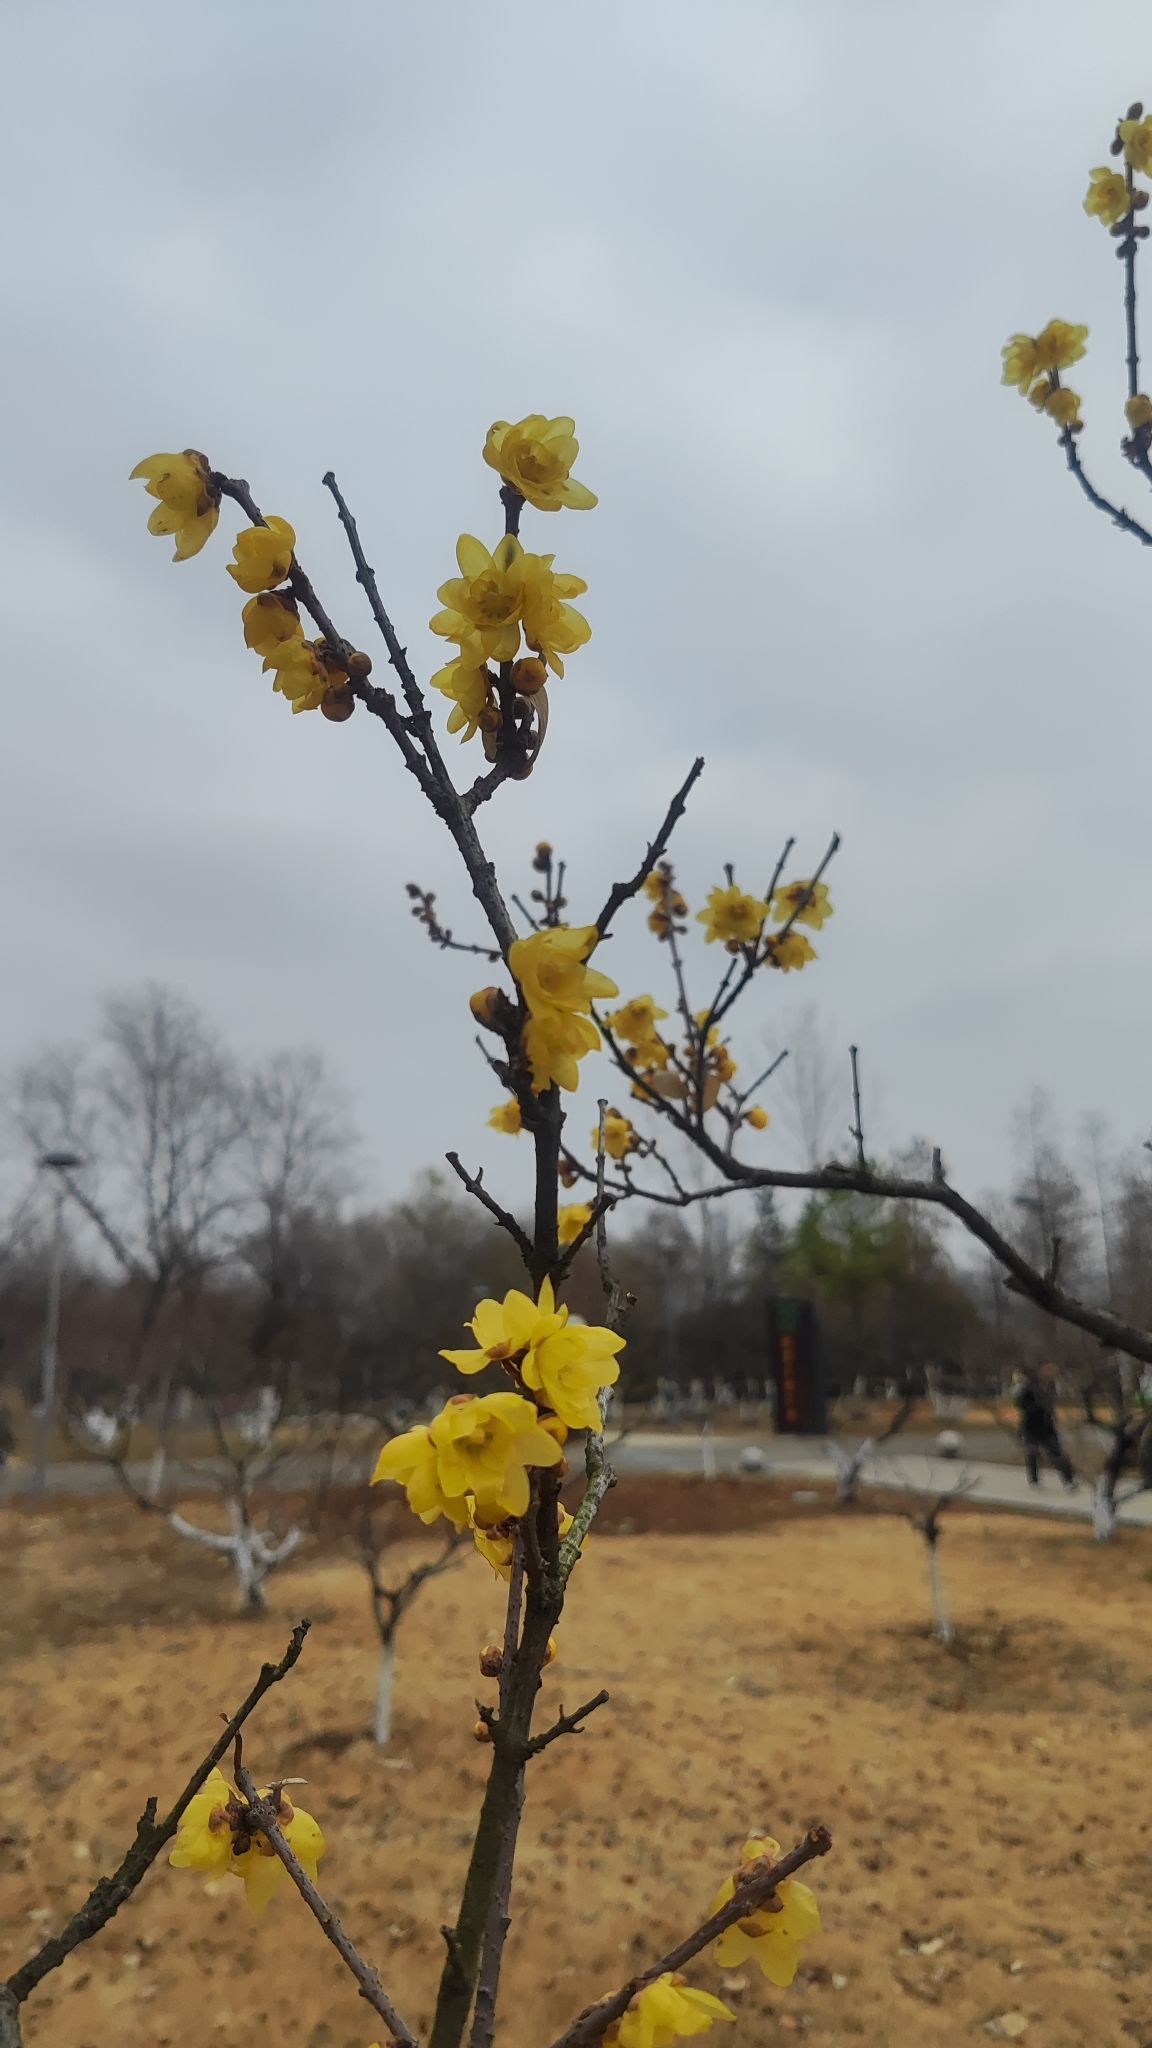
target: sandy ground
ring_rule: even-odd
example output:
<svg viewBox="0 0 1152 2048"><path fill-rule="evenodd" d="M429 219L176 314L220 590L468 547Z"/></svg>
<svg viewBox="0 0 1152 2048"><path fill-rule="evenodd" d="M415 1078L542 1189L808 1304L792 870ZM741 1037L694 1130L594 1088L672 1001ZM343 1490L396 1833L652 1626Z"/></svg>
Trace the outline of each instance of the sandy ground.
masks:
<svg viewBox="0 0 1152 2048"><path fill-rule="evenodd" d="M1152 1848L1148 1834L1152 1706L1152 1545L1138 1533L1101 1552L1081 1529L957 1511L945 1533L947 1583L963 1640L953 1655L927 1638L922 1549L904 1521L875 1513L837 1515L734 1482L634 1481L614 1497L612 1521L580 1568L547 1703L610 1687L613 1698L582 1737L559 1744L534 1765L515 1898L500 2048L543 2048L578 2009L694 1924L750 1826L793 1838L817 1818L831 1825L836 1847L815 1877L827 1925L790 1993L702 1962L696 1980L727 1995L740 2017L722 2038L736 2048L802 2037L816 2044L957 2044L1016 2036L1030 2048L1152 2043ZM320 1544L272 1583L274 1613L254 1624L235 1619L215 1563L117 1503L93 1502L60 1513L10 1507L2 1520L7 1604L0 1625L0 1922L7 1969L19 1962L120 1855L147 1792L172 1797L265 1656L278 1655L298 1614L316 1623L301 1667L260 1709L248 1745L257 1772L303 1774L330 1844L321 1879L411 2022L425 2026L486 1764L472 1737L477 1648L499 1625L496 1583L476 1559L428 1587L401 1639L395 1745L385 1758L363 1738L375 1674L372 1637L358 1568ZM283 1898L261 1922L246 1919L238 1886L159 1868L111 1926L56 1973L24 2008L28 2048L364 2048L375 2038L371 2015L297 1899Z"/></svg>

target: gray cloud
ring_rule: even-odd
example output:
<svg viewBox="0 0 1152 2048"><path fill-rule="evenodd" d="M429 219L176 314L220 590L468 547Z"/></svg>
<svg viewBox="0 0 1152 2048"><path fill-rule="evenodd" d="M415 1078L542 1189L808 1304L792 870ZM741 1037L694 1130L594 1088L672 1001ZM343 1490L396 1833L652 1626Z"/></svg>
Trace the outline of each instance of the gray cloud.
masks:
<svg viewBox="0 0 1152 2048"><path fill-rule="evenodd" d="M569 854L577 919L635 854L697 748L710 765L678 844L684 886L695 903L729 858L754 882L792 831L802 872L837 825L836 916L804 987L864 1049L889 1141L928 1132L971 1186L1004 1174L1010 1108L1037 1081L1071 1112L1098 1104L1125 1135L1144 1130L1150 909L1140 879L1151 725L1140 551L1088 512L1041 423L997 382L1001 339L1056 312L1091 322L1085 454L1120 496L1138 496L1119 459L1121 319L1117 265L1079 202L1116 108L1148 82L1130 73L1144 10L1111 0L1085 38L1080 9L988 0L952 14L895 1L688 5L396 9L362 0L167 11L110 0L102 8L22 9L4 145L22 206L7 235L6 387L13 399L0 497L8 685L2 799L7 846L0 1057L89 1028L106 989L151 974L181 985L243 1046L313 1041L352 1087L381 1191L454 1142L511 1190L516 1149L481 1128L493 1089L472 1050L464 1005L476 967L422 947L401 890L412 876L436 887L458 932L471 928L451 849L370 720L291 719L240 643L223 534L193 563L171 566L126 471L151 448L196 443L296 523L301 553L346 631L369 634L319 475L338 469L421 672L440 659L426 621L461 528L491 535L496 507L478 449L489 419L538 407L575 412L599 512L534 523L533 537L587 577L594 638L554 693L553 730L537 776L503 792L484 825L515 887L542 833ZM634 916L611 950L628 988L661 986L663 961ZM737 1034L749 1058L783 1034L784 992L773 982Z"/></svg>

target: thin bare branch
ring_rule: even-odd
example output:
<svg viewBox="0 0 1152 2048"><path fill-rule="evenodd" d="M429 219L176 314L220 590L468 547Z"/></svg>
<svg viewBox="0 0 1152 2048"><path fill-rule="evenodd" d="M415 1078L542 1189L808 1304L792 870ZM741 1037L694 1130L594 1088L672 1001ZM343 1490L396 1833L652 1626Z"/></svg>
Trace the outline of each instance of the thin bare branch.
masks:
<svg viewBox="0 0 1152 2048"><path fill-rule="evenodd" d="M635 874L627 881L615 883L595 922L601 938L605 936L617 911L638 893L665 851L677 823L684 812L689 794L704 768L704 757L697 757L685 779L673 798L662 822Z"/></svg>
<svg viewBox="0 0 1152 2048"><path fill-rule="evenodd" d="M491 1197L483 1185L482 1170L475 1175L469 1174L454 1151L444 1156L465 1187L481 1204L493 1218L513 1239L526 1262L531 1260L533 1249L532 1242L513 1216Z"/></svg>
<svg viewBox="0 0 1152 2048"><path fill-rule="evenodd" d="M581 1724L597 1709L608 1702L610 1696L606 1688L600 1691L572 1713L566 1713L561 1705L558 1717L551 1727L531 1739L528 1745L528 1753L531 1758L538 1755L554 1741L566 1734L583 1732Z"/></svg>

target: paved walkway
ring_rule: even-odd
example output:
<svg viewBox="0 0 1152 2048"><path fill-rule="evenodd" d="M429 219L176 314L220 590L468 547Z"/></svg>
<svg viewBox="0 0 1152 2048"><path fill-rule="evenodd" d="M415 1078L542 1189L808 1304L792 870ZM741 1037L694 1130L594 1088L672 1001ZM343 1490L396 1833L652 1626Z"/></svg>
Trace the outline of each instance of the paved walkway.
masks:
<svg viewBox="0 0 1152 2048"><path fill-rule="evenodd" d="M1022 1465L983 1459L951 1460L897 1444L868 1459L861 1478L861 1488L936 1494L953 1487L961 1476L974 1483L972 1497L977 1504L1089 1520L1091 1488L1084 1481L1068 1493L1053 1473L1044 1472L1039 1489L1029 1488ZM758 1436L699 1436L637 1431L624 1438L611 1453L619 1472L732 1473L739 1471L741 1454L754 1443L764 1454L763 1477L803 1482L835 1477L826 1439L817 1438ZM117 1476L100 1461L82 1461L54 1464L47 1475L51 1495L90 1495L117 1491ZM315 1461L301 1456L287 1458L268 1479L272 1487L288 1490L305 1486L316 1476ZM0 1473L0 1499L32 1493L32 1468L18 1459ZM366 1475L368 1459L363 1452L327 1468L330 1483L358 1484ZM1152 1492L1125 1503L1118 1518L1126 1523L1152 1527ZM213 1489L213 1481L202 1465L197 1473L174 1467L176 1490L182 1494ZM138 1484L145 1486L150 1465L145 1462L129 1468ZM849 1440L836 1439L846 1453L857 1446Z"/></svg>
<svg viewBox="0 0 1152 2048"><path fill-rule="evenodd" d="M861 1479L861 1489L890 1489L938 1494L955 1485L961 1476L974 1483L972 1497L977 1504L1087 1520L1090 1514L1090 1486L1084 1481L1068 1492L1053 1472L1043 1473L1039 1488L1030 1488L1022 1466L986 1460L951 1460L894 1446L892 1451L882 1450L867 1461ZM756 1440L766 1459L765 1477L827 1480L835 1475L832 1460L823 1439L793 1437L752 1439L680 1437L638 1431L624 1439L611 1455L619 1471L702 1472L711 1456L719 1473L738 1471L741 1452ZM1122 1507L1119 1520L1152 1528L1152 1493L1145 1493ZM844 1451L857 1447L837 1438Z"/></svg>

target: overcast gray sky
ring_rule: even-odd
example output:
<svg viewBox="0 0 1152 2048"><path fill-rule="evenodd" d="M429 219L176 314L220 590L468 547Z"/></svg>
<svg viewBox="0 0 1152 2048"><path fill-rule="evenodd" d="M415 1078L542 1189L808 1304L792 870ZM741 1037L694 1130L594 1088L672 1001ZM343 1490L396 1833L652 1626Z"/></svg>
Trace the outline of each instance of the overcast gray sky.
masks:
<svg viewBox="0 0 1152 2048"><path fill-rule="evenodd" d="M345 632L372 641L320 475L337 469L420 672L442 658L425 625L461 529L494 536L500 513L480 451L488 422L538 409L574 413L598 512L526 521L526 538L587 577L593 638L553 693L552 728L539 771L484 812L485 833L515 887L542 834L570 858L572 919L583 922L637 852L697 749L709 762L676 851L694 908L728 859L752 885L791 832L805 873L835 826L845 835L818 967L762 984L735 1037L748 1059L786 1038L784 995L801 992L863 1048L885 1141L931 1135L969 1188L1005 1172L1011 1109L1039 1082L1072 1114L1099 1106L1125 1137L1147 1130L1152 904L1145 882L1152 689L1146 626L1152 562L1088 508L1063 472L1053 433L998 382L1001 340L1056 315L1090 323L1084 457L1130 503L1141 487L1119 459L1122 332L1118 264L1079 203L1119 108L1152 85L1146 0L1102 0L1091 21L1067 0L977 0L949 9L893 0L586 0L580 5L284 0L158 8L152 0L15 0L6 33L5 454L0 482L7 689L0 811L6 841L0 1058L92 1029L105 992L149 975L185 989L242 1048L320 1045L353 1093L374 1190L393 1192L452 1143L511 1191L523 1157L482 1125L495 1091L472 1049L466 1005L475 965L433 952L408 918L404 882L432 885L459 934L479 933L451 847L373 721L291 717L241 643L224 529L187 565L144 531L148 502L126 472L152 450L197 445L297 526L299 552ZM637 913L603 961L632 992L666 985ZM597 1085L589 1062L577 1127L591 1123ZM787 1152L772 1132L750 1141L767 1161Z"/></svg>

